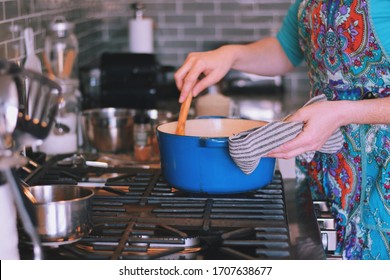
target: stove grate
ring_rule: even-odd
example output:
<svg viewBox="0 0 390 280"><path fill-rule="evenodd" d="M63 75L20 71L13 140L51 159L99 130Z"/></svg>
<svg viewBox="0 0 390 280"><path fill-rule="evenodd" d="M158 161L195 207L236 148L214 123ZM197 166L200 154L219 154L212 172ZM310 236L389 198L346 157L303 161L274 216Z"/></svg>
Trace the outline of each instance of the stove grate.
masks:
<svg viewBox="0 0 390 280"><path fill-rule="evenodd" d="M190 194L173 188L163 179L160 169L111 168L75 167L56 166L55 162L51 168L44 166L36 176L30 176L28 180L34 184L57 183L75 185L83 181L98 186L93 200L93 228L91 233L85 236L79 242L46 249L51 254L56 254L62 258L79 259L287 259L292 258L282 178L280 172L276 171L272 183L265 187L250 193L227 195Z"/></svg>

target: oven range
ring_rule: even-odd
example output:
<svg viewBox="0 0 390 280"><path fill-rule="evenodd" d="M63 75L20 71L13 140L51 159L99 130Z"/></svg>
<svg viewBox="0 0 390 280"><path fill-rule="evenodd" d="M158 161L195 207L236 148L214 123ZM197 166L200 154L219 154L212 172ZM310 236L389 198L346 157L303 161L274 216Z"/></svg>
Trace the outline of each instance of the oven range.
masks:
<svg viewBox="0 0 390 280"><path fill-rule="evenodd" d="M324 214L322 203L312 203L309 191L306 185L297 185L293 179L283 179L280 172L276 170L272 183L254 192L231 195L214 195L187 193L173 188L163 180L160 168L118 167L97 167L80 164L65 165L61 164L68 155L54 157L40 164L33 160L18 170L19 176L31 185L52 185L57 184L73 186L78 185L93 188L95 192L92 204L92 215L93 227L90 233L77 240L43 244L43 259L140 259L192 259L207 260L240 259L289 260L326 259L327 255L324 249L330 249L329 233L320 228L316 216ZM33 247L28 237L20 226L19 234L20 238L19 247L22 260L34 258Z"/></svg>

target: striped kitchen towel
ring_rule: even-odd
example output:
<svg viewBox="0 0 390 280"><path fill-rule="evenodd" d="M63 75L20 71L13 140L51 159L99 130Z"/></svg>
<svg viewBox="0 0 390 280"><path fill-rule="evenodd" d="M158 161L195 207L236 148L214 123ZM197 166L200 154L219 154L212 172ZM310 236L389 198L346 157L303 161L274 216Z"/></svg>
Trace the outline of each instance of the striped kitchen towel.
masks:
<svg viewBox="0 0 390 280"><path fill-rule="evenodd" d="M303 122L290 121L273 121L262 127L251 129L229 137L229 153L233 160L244 173L249 174L255 170L263 156L286 142L295 138L303 129ZM339 128L337 129L322 147L319 151L325 153L335 153L341 149L344 141L343 136ZM309 100L304 106L309 105L313 103L327 100L325 95L319 95ZM299 157L309 162L314 158L315 151L312 151L299 155Z"/></svg>

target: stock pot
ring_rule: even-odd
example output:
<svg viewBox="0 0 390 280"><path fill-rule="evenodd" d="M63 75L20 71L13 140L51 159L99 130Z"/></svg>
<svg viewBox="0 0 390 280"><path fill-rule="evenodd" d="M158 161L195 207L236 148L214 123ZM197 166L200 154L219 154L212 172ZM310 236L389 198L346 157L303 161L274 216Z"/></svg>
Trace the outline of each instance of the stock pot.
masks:
<svg viewBox="0 0 390 280"><path fill-rule="evenodd" d="M161 167L163 175L167 182L176 188L190 192L214 194L229 194L253 191L269 184L272 180L275 169L275 158L262 158L255 171L248 175L241 171L230 156L228 148L228 137L243 131L265 125L266 122L252 120L221 118L200 118L186 121L186 132L184 136L175 134L177 122L171 122L157 126L157 135L160 149Z"/></svg>

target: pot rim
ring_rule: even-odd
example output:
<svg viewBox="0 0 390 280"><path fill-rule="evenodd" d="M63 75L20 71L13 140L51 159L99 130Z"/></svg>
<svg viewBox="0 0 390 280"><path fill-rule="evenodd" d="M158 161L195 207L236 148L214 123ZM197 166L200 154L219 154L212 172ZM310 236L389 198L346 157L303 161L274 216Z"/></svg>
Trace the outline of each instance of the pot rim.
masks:
<svg viewBox="0 0 390 280"><path fill-rule="evenodd" d="M192 119L185 121L188 123L197 123L195 122L204 123L210 122L229 123L242 123L251 124L251 128L245 128L239 131L230 134L225 136L223 135L219 136L219 135L214 136L202 135L192 135L194 134L189 135L185 134L186 135L178 135L174 132L168 131L163 131L162 128L170 126L176 127L177 121L159 124L156 128L157 132L160 133L170 135L176 135L179 137L197 138L208 139L227 139L232 136L248 129L259 127L266 125L269 122L258 120L253 120L234 118L217 118L212 117L208 118L204 118Z"/></svg>
<svg viewBox="0 0 390 280"><path fill-rule="evenodd" d="M31 192L34 189L50 187L53 188L59 188L64 189L69 187L70 188L75 188L89 192L89 193L82 196L66 200L62 200L46 202L38 202L33 204L37 206L39 205L43 205L64 204L73 203L77 202L91 199L95 194L94 190L85 187L81 187L73 185L35 185L29 187Z"/></svg>

